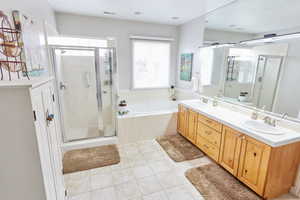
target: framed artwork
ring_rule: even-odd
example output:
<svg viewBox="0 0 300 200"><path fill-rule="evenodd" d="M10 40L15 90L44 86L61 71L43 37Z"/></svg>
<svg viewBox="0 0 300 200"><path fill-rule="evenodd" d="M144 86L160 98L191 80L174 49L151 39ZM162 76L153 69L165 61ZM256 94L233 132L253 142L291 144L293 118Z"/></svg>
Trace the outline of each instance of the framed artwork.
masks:
<svg viewBox="0 0 300 200"><path fill-rule="evenodd" d="M191 81L192 75L193 59L193 53L188 53L186 54L181 54L180 75L180 80L187 81Z"/></svg>
<svg viewBox="0 0 300 200"><path fill-rule="evenodd" d="M19 11L16 10L12 12L14 24L17 29L22 33L22 41L24 44L24 50L27 68L28 74L30 76L39 76L47 74L47 70L49 63L46 44L46 39L44 31L44 25L43 21L36 20L29 16Z"/></svg>

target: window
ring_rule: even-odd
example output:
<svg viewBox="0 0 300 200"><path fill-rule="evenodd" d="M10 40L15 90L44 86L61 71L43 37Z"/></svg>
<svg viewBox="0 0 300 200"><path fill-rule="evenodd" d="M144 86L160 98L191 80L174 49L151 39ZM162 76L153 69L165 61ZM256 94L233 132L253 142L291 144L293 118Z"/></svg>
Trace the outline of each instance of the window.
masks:
<svg viewBox="0 0 300 200"><path fill-rule="evenodd" d="M133 40L133 89L154 88L160 88L169 87L170 81L170 50L171 44L168 42L155 41L137 40Z"/></svg>

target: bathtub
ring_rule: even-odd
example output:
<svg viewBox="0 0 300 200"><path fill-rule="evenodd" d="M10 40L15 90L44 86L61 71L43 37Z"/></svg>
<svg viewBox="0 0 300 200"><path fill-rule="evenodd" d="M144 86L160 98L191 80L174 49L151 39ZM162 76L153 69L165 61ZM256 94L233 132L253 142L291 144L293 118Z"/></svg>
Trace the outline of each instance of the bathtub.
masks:
<svg viewBox="0 0 300 200"><path fill-rule="evenodd" d="M131 143L144 140L154 139L158 137L163 135L176 134L177 120L178 102L174 101L166 100L150 100L152 101L137 102L139 103L129 104L128 108L129 112L128 115L118 116L118 139L120 144Z"/></svg>

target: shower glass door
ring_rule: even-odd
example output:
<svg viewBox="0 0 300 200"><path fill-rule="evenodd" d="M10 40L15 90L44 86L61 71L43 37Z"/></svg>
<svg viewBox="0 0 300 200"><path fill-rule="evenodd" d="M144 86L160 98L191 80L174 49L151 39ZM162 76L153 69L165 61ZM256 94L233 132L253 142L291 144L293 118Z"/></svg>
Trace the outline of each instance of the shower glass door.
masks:
<svg viewBox="0 0 300 200"><path fill-rule="evenodd" d="M53 49L55 65L56 77L58 89L63 133L65 142L101 137L108 136L113 136L115 133L115 127L113 121L113 109L111 80L106 85L106 76L112 77L112 75L105 75L105 69L113 66L108 62L106 67L106 60L101 57L100 50L99 48L79 48L57 47ZM113 71L109 68L108 72L109 74ZM108 98L109 94L111 98ZM111 122L110 124L105 122Z"/></svg>
<svg viewBox="0 0 300 200"><path fill-rule="evenodd" d="M278 83L280 74L283 57L281 56L264 55L260 55L258 60L257 71L257 76L255 81L254 90L254 94L256 94L257 95L253 97L256 101L256 105L260 108L264 107L267 111L272 111Z"/></svg>
<svg viewBox="0 0 300 200"><path fill-rule="evenodd" d="M101 113L100 116L104 133L104 137L115 136L116 134L116 116L115 107L116 103L114 98L116 93L114 90L113 83L117 81L114 80L114 76L116 73L114 65L115 65L115 52L113 48L97 48L96 52L98 56L99 68L95 68L100 71L97 72L98 87L98 91L99 109Z"/></svg>

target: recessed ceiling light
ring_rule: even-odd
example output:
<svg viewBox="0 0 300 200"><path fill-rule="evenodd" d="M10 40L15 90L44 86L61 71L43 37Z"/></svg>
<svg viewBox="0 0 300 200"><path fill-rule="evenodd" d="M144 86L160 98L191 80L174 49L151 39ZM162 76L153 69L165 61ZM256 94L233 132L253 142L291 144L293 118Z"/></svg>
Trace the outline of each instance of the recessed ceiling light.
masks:
<svg viewBox="0 0 300 200"><path fill-rule="evenodd" d="M178 20L180 18L178 17L172 17L173 20Z"/></svg>
<svg viewBox="0 0 300 200"><path fill-rule="evenodd" d="M137 11L133 13L136 15L141 15L143 13L141 12Z"/></svg>
<svg viewBox="0 0 300 200"><path fill-rule="evenodd" d="M116 15L116 13L107 11L104 11L104 15Z"/></svg>

